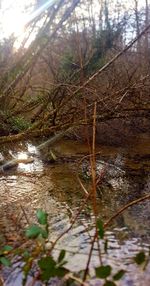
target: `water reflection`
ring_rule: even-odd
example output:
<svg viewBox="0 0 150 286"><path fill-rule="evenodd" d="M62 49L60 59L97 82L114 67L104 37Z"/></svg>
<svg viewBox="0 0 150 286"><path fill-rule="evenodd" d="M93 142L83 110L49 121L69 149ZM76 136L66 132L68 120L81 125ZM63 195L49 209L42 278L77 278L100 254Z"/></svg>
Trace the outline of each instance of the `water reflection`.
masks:
<svg viewBox="0 0 150 286"><path fill-rule="evenodd" d="M39 152L36 146L32 145L31 143L27 143L27 149L29 153L33 154L37 154L38 156Z"/></svg>
<svg viewBox="0 0 150 286"><path fill-rule="evenodd" d="M13 232L14 226L13 215L20 217L22 213L22 205L31 223L35 220L35 209L41 208L47 211L49 215L49 219L50 241L54 241L58 235L68 228L70 224L70 220L78 211L80 206L84 199L84 193L77 181L78 166L73 162L60 162L52 165L44 164L42 158L42 152L39 152L35 146L28 142L27 144L13 150L12 151L15 156L25 156L31 153L34 157L34 162L30 164L19 164L17 169L11 170L1 175L0 180L0 209L1 213L0 224L0 231L7 233L10 228ZM150 201L145 201L144 203L134 206L118 216L114 223L106 233L109 243L108 253L103 255L104 263L110 264L117 270L122 267L126 267L129 273L120 285L131 285L142 286L141 281L144 281L144 285L148 286L147 279L150 278L146 271L143 275L132 263L132 258L135 253L142 249L148 250L148 244L150 240L149 222L150 216ZM124 167L125 175L110 179L111 188L104 183L101 197L97 197L98 210L101 218L105 221L109 218L122 206L131 201L144 195L149 190L150 179L147 172L143 167L138 169L129 168L129 159L124 161ZM90 200L89 203L80 214L72 230L61 239L57 246L57 251L53 254L57 256L60 249L66 249L69 269L75 271L82 270L85 266L87 262L87 256L90 250L90 244L93 233L92 222L94 221ZM117 157L118 149L108 148L108 154L105 146L104 150L105 159L110 156L111 160ZM97 244L95 244L91 264L91 269L99 264L99 260L97 252ZM71 154L74 145L69 142L71 152L67 148L67 144L63 147L64 153ZM77 150L84 151L84 145L79 149L79 144L75 145L76 149L74 154L77 154ZM86 189L90 188L90 182L84 182ZM22 226L26 225L25 219L21 220ZM19 286L22 284L6 284ZM58 148L60 153L61 148L60 144ZM135 273L134 278L132 274Z"/></svg>

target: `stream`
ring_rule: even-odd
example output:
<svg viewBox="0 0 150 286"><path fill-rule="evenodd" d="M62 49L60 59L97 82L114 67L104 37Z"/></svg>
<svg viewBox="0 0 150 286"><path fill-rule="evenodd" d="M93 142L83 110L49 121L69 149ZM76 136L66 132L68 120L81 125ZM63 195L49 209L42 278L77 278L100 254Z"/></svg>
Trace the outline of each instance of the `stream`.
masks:
<svg viewBox="0 0 150 286"><path fill-rule="evenodd" d="M50 240L53 241L70 225L71 218L76 214L85 198L83 189L79 183L78 176L88 191L91 185L90 180L85 180L80 176L82 168L79 163L82 157L88 155L88 149L86 145L82 143L70 140L62 140L55 145L54 152L69 159L65 160L59 160L54 163L50 163L45 159L49 151L48 147L44 150L38 151L36 147L39 142L23 142L10 145L0 146L0 152L5 158L9 160L11 154L21 157L29 152L33 154L35 162L28 164L19 163L17 167L0 174L0 242L7 241L19 244L19 231L29 223L30 224L36 221L35 214L37 209L44 209L48 214L49 222ZM96 151L98 154L98 159L103 161L112 165L119 162L119 166L124 174L109 178L108 182L101 183L97 195L97 205L99 216L105 223L118 210L128 203L149 193L150 187L150 177L149 173L150 167L150 156L149 137L144 134L129 141L129 145L124 147L104 146L96 146ZM108 250L107 254L102 253L103 263L111 265L114 272L122 268L127 270L126 276L116 285L125 286L127 285L132 286L150 285L150 262L145 271L133 264L133 258L139 251L143 250L148 254L150 242L150 200L145 201L129 208L120 215L114 221L106 231L106 236L108 240ZM94 232L92 225L94 218L90 201L81 212L73 228L58 243L53 255L57 257L61 249L66 249L67 268L72 271L77 272L85 269L90 249L90 242ZM97 244L95 244L90 266L90 273L93 278L89 283L91 285L97 285L102 286L101 282L94 279L94 267L99 266L99 259L98 255ZM12 270L5 283L6 286L21 286L21 274L17 275ZM46 246L49 247L50 241Z"/></svg>

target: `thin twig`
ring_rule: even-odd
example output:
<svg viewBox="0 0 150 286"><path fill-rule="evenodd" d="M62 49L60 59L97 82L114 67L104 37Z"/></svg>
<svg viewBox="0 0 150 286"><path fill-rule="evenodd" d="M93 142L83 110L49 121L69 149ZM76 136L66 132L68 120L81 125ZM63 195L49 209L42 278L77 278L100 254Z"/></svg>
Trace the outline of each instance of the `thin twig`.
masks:
<svg viewBox="0 0 150 286"><path fill-rule="evenodd" d="M83 279L81 285L84 285L84 283L86 279L89 269L89 267L91 259L94 246L95 241L97 236L97 229L95 229L95 233L92 241L90 251L88 257L87 265L86 266L86 270L85 268Z"/></svg>
<svg viewBox="0 0 150 286"><path fill-rule="evenodd" d="M67 274L65 278L67 278L65 280L71 279L83 285L84 286L88 286L88 284L82 281L79 277L75 277L72 273L68 273L70 274Z"/></svg>
<svg viewBox="0 0 150 286"><path fill-rule="evenodd" d="M28 218L24 209L22 205L20 203L20 207L23 213L28 225L30 225L30 222Z"/></svg>
<svg viewBox="0 0 150 286"><path fill-rule="evenodd" d="M132 41L122 50L118 53L108 62L101 68L95 73L82 85L77 89L74 91L73 95L77 94L79 92L83 89L92 81L100 74L113 64L116 60L131 48L150 28L150 25L148 25L136 38Z"/></svg>
<svg viewBox="0 0 150 286"><path fill-rule="evenodd" d="M148 195L150 194L146 195L129 203L127 204L116 212L115 215L112 216L104 225L105 228L109 227L107 226L111 224L113 220L117 217L128 208L131 206L132 206L146 200L149 200L150 199L150 195Z"/></svg>

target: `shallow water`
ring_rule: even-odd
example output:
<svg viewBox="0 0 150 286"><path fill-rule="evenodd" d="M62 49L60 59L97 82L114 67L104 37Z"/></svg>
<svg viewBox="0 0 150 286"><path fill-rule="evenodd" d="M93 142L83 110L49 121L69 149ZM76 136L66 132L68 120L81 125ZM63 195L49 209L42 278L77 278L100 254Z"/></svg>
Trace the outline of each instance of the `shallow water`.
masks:
<svg viewBox="0 0 150 286"><path fill-rule="evenodd" d="M80 158L88 153L88 148L83 144L67 140L57 143L54 151L62 156L70 158L71 155L77 156L78 162L74 160L57 161L59 163L49 164L43 162L42 158L46 156L48 149L39 152L33 143L22 143L11 146L5 146L1 151L5 155L10 151L16 156L21 156L31 151L34 155L35 161L30 164L19 164L17 168L1 174L0 179L0 210L1 214L0 223L0 229L1 235L8 241L13 242L16 238L16 233L24 226L28 223L34 223L36 209L41 208L48 212L49 216L50 234L51 232L50 241L52 241L70 225L71 218L78 212L80 206L84 200L84 192L78 181L78 174L80 170L79 164ZM150 153L147 136L131 142L127 148L97 146L98 155L100 159L110 163L120 161L122 170L126 173L123 177L110 178L108 186L104 181L103 188L100 184L100 189L97 196L97 206L100 218L106 221L122 206L135 199L141 197L149 192L150 183L149 170L150 165L148 159ZM133 256L142 249L148 252L150 241L150 229L149 225L150 217L150 201L146 201L128 209L118 217L106 232L106 235L109 241L109 246L107 255L103 253L103 262L112 265L114 270L122 267L127 269L128 273L119 285L133 285L138 286L145 285L149 285L150 281L149 266L144 273L135 266L132 261ZM73 271L79 271L84 269L87 262L88 255L90 248L90 242L93 235L92 223L94 219L92 212L92 207L90 202L79 215L73 228L57 245L54 255L56 257L60 249L66 249L68 261L68 268ZM93 273L93 267L99 265L97 246L95 243L94 251L91 262L91 276ZM20 286L22 281L11 277L6 284ZM88 191L90 187L90 182L81 179ZM90 229L87 233L87 227Z"/></svg>

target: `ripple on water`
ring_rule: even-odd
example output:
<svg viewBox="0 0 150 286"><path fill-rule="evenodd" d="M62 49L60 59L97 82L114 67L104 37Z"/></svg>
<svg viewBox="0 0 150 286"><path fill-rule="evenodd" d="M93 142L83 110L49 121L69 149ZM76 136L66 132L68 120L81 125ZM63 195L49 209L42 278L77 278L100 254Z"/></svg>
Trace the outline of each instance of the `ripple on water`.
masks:
<svg viewBox="0 0 150 286"><path fill-rule="evenodd" d="M10 217L15 213L18 217L22 212L22 205L31 223L35 220L35 210L40 207L49 213L49 219L50 241L55 240L58 235L65 231L70 225L70 219L74 213L78 212L81 201L80 188L77 184L75 176L69 164L62 164L53 166L44 166L42 162L38 157L33 164L19 164L16 171L12 171L0 177L0 210L2 214L0 221L0 231L7 222L7 226L15 227ZM106 232L106 236L109 242L108 249L108 253L104 255L103 244L101 241L103 263L112 265L114 272L121 268L127 269L128 273L119 285L124 286L128 285L141 286L144 280L144 286L149 286L150 276L148 270L144 273L132 263L133 256L142 249L148 252L148 243L142 241L140 236L142 225L144 229L147 215L148 204L143 204L143 207L136 206L122 216L122 219L117 226ZM68 268L73 271L78 271L82 270L86 267L89 251L90 253L91 242L94 232L91 226L93 222L93 216L85 211L78 218L74 226L58 243L54 254L57 258L61 248L67 250ZM113 202L113 194L116 201L118 196L111 192L103 195L105 197L100 202L100 209L102 213L105 212L109 216L116 211L116 205L120 206L121 201ZM126 194L132 187L132 180L129 181L124 178L117 178L117 181L113 178L111 182L115 193L118 189ZM94 273L93 268L99 265L98 246L95 242L92 258L90 263L92 276ZM37 150L31 143L27 150L35 154ZM92 286L101 285L101 281L96 280L88 282ZM14 284L9 280L9 286L15 285L20 286L19 281ZM126 203L126 196L122 196L123 203ZM131 194L134 198L134 188ZM147 188L147 182L144 188ZM141 222L144 217L144 223ZM6 220L2 221L3 217ZM107 196L107 208L106 201Z"/></svg>

